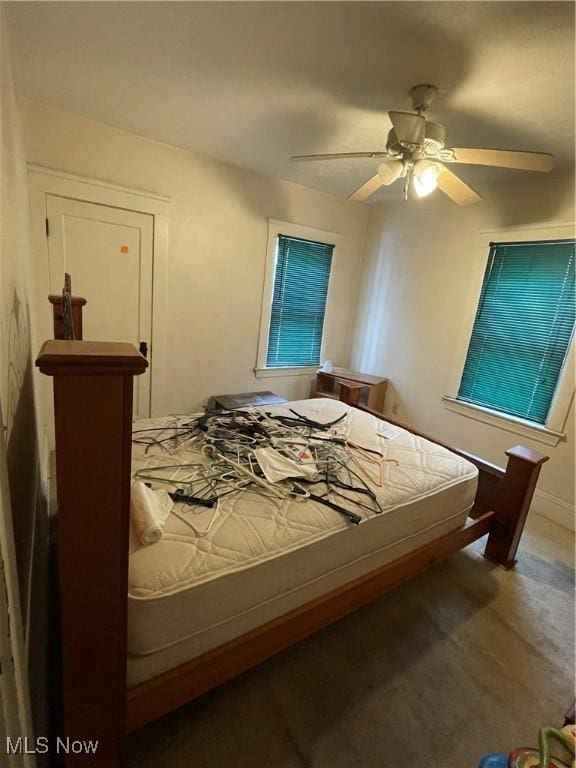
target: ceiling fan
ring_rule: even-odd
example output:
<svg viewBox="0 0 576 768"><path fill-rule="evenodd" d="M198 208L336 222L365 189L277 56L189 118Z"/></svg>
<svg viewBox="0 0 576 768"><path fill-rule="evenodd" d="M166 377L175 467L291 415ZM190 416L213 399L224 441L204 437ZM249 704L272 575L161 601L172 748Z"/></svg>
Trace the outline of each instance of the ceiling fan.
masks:
<svg viewBox="0 0 576 768"><path fill-rule="evenodd" d="M529 171L548 172L553 168L554 160L552 154L509 150L478 148L446 148L445 143L446 132L444 126L426 119L425 115L437 92L437 87L427 84L420 84L410 90L414 112L392 111L387 112L393 127L388 134L386 149L377 151L303 155L293 156L292 160L307 161L355 158L384 158L376 173L349 196L350 200L363 201L383 186L389 186L400 178L405 179L404 199L408 199L408 191L411 183L417 196L424 197L438 188L458 205L468 205L481 199L477 193L445 165L454 163L502 167Z"/></svg>

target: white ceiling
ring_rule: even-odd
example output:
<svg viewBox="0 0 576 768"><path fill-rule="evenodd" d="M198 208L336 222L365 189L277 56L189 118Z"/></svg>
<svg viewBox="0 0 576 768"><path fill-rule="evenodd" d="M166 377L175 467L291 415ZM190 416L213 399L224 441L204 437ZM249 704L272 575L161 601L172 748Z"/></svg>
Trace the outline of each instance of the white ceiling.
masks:
<svg viewBox="0 0 576 768"><path fill-rule="evenodd" d="M462 2L68 2L10 3L10 18L17 56L17 85L19 93L111 125L343 197L347 196L377 168L377 160L331 161L298 164L288 160L291 154L383 149L389 127L386 108L411 108L407 93L415 83L435 83L441 92L429 115L447 126L450 146L483 146L553 152L560 166L574 163L574 4L570 2ZM500 175L519 172L464 167L461 176L478 188ZM401 196L401 184L372 197Z"/></svg>

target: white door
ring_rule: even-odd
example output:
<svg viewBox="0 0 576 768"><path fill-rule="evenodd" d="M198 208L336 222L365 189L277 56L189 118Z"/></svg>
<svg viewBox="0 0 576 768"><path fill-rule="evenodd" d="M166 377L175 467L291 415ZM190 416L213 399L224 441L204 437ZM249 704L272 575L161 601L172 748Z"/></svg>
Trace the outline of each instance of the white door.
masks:
<svg viewBox="0 0 576 768"><path fill-rule="evenodd" d="M48 240L50 284L50 293L61 293L66 271L71 275L73 295L84 296L88 300L83 312L83 338L87 340L114 341L129 341L138 347L143 340L148 346L148 360L151 365L153 239L153 216L103 205L47 194ZM150 416L150 366L146 373L135 378L134 397L134 415L140 417Z"/></svg>

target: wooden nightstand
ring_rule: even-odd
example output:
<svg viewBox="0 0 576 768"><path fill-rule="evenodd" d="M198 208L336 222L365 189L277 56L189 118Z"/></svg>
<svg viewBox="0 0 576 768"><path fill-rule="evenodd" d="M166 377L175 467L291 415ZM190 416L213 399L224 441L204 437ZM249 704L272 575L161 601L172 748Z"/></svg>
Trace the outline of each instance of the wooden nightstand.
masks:
<svg viewBox="0 0 576 768"><path fill-rule="evenodd" d="M361 404L379 412L383 412L386 391L388 379L368 374L340 368L335 368L329 373L319 370L316 377L316 384L314 396L329 397L352 405Z"/></svg>

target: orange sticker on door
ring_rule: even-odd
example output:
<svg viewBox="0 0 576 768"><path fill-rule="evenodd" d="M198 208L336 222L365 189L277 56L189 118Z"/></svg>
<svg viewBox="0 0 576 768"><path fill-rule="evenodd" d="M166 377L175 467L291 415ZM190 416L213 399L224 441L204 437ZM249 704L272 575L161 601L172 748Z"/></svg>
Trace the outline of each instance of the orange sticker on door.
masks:
<svg viewBox="0 0 576 768"><path fill-rule="evenodd" d="M122 245L120 249L121 253L128 253L129 251L129 249L127 245Z"/></svg>

